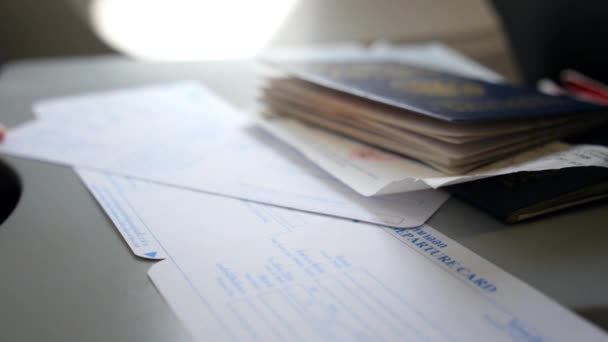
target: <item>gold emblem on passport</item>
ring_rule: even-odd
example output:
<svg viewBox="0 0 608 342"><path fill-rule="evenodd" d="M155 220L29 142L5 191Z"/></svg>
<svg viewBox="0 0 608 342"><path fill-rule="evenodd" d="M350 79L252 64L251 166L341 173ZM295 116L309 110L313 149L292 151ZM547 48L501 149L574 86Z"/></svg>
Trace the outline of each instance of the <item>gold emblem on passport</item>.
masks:
<svg viewBox="0 0 608 342"><path fill-rule="evenodd" d="M414 94L431 97L477 97L485 95L484 87L476 83L468 81L442 80L438 79L412 79L408 80L396 80L391 82L390 84L392 88Z"/></svg>

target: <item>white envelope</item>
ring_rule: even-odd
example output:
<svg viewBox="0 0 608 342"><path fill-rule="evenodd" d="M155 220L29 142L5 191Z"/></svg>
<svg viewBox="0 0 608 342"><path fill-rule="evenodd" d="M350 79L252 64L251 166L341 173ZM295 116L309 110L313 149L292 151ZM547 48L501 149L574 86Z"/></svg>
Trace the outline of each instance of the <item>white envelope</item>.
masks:
<svg viewBox="0 0 608 342"><path fill-rule="evenodd" d="M493 176L523 171L536 171L571 167L588 166L608 167L608 147L592 145L570 145L560 142L554 142L529 150L461 176L447 176L432 168L414 160L388 153L360 142L305 124L293 119L278 117L258 118L258 124L299 151L316 164L359 193L365 196L372 196L401 193L445 186Z"/></svg>

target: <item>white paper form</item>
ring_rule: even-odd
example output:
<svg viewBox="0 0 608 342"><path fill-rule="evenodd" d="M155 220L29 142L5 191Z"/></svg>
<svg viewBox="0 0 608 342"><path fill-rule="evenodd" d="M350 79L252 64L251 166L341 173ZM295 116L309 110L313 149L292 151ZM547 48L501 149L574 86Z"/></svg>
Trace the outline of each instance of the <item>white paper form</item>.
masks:
<svg viewBox="0 0 608 342"><path fill-rule="evenodd" d="M261 129L247 123L243 115L196 83L178 83L45 101L34 106L40 119L9 131L6 141L0 147L1 152L116 173L171 185L319 213L399 227L410 227L423 224L449 196L444 192L430 191L371 199L362 197L310 162L299 153Z"/></svg>
<svg viewBox="0 0 608 342"><path fill-rule="evenodd" d="M473 77L492 82L501 82L505 79L499 74L472 60L443 44L438 42L414 44L394 44L383 41L377 41L368 46L357 43L337 43L306 46L295 46L283 48L275 48L265 51L261 56L261 60L284 61L304 60L309 61L313 60L328 61L363 60L368 61L372 59L379 60L397 61L450 72L468 77Z"/></svg>
<svg viewBox="0 0 608 342"><path fill-rule="evenodd" d="M167 259L153 266L149 272L150 277L194 338L201 341L247 340L257 341L334 341L472 341L605 341L605 334L548 298L427 226L411 229L393 229L238 200L149 183L145 183L128 195L129 203L166 254ZM81 177L90 177L92 172L80 170Z"/></svg>
<svg viewBox="0 0 608 342"><path fill-rule="evenodd" d="M243 120L242 116L222 100L195 82L178 82L168 84L54 99L42 101L34 105L34 113L38 119L9 130L7 138L0 147L1 152L66 164L113 170L123 174L139 175L144 178L171 178L181 170L203 162L212 149L222 142L227 130Z"/></svg>
<svg viewBox="0 0 608 342"><path fill-rule="evenodd" d="M369 48L370 55L377 58L396 60L406 63L434 69L441 70L457 74L467 77L471 77L485 80L489 82L503 82L504 78L499 74L483 65L440 42L413 44L395 44L385 41L376 41Z"/></svg>

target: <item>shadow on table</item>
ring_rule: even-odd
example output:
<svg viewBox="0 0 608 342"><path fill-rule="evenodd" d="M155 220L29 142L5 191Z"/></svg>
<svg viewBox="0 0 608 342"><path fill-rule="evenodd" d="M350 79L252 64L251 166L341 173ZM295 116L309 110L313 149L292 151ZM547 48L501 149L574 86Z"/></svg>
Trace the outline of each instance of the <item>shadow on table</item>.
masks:
<svg viewBox="0 0 608 342"><path fill-rule="evenodd" d="M588 307L590 308L577 309L576 312L608 333L608 308L604 307Z"/></svg>
<svg viewBox="0 0 608 342"><path fill-rule="evenodd" d="M0 224L2 224L9 216L15 208L19 200L21 193L21 182L16 172L0 160Z"/></svg>

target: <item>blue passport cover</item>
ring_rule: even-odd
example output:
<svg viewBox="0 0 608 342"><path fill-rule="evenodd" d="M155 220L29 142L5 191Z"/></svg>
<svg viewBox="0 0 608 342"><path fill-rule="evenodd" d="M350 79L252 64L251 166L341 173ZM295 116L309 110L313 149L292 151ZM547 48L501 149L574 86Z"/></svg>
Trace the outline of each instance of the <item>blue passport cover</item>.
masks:
<svg viewBox="0 0 608 342"><path fill-rule="evenodd" d="M447 187L447 191L494 216L499 219L509 223L520 221L513 215L517 212L528 208L532 206L588 187L599 186L608 182L608 169L601 167L574 167L562 169L531 172L523 172L494 177L455 185ZM549 208L556 209L560 207L569 208L569 201L562 201ZM602 194L596 191L588 197L596 196ZM576 198L574 202L587 198L582 196Z"/></svg>
<svg viewBox="0 0 608 342"><path fill-rule="evenodd" d="M501 120L545 118L601 111L602 107L577 101L566 97L557 97L545 95L533 89L504 84L497 84L463 77L445 72L431 70L409 65L391 62L371 62L311 63L282 63L274 65L294 77L329 88L442 120L453 122L497 121Z"/></svg>
<svg viewBox="0 0 608 342"><path fill-rule="evenodd" d="M592 189L596 187L594 192L589 192L587 197L582 196L573 198L570 203L602 194L599 186L608 183L608 168L598 167L572 167L562 169L531 172L522 172L493 177L472 182L467 182L446 187L447 191L494 216L499 219L509 223L519 222L515 214L532 206L587 188ZM608 137L604 134L606 127L599 126L595 129L578 136L569 138L565 141L574 144L592 144L608 146ZM552 209L569 208L568 201L559 201Z"/></svg>

